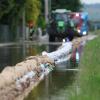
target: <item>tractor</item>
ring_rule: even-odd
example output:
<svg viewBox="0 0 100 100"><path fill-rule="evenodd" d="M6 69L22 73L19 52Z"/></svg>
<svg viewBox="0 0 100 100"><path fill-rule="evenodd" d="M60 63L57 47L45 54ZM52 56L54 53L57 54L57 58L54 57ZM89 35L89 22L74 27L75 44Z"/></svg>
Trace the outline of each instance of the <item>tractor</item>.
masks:
<svg viewBox="0 0 100 100"><path fill-rule="evenodd" d="M48 26L47 31L49 35L49 41L51 42L55 42L56 38L59 39L60 38L61 39L65 38L69 36L69 37L71 41L74 35L73 34L74 32L73 31L74 27L73 29L74 26L70 23L70 20L69 15L70 11L65 9L57 9L53 11L52 10L50 17L49 18L49 22Z"/></svg>

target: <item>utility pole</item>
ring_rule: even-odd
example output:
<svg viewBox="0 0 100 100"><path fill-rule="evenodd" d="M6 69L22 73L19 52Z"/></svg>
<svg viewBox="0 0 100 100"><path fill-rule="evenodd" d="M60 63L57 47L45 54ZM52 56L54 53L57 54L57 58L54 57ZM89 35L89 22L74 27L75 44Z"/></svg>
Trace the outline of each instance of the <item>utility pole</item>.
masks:
<svg viewBox="0 0 100 100"><path fill-rule="evenodd" d="M26 28L25 15L25 9L23 9L22 18L22 34L23 42L25 40L26 34Z"/></svg>
<svg viewBox="0 0 100 100"><path fill-rule="evenodd" d="M21 43L23 43L22 48L23 53L23 57L25 57L26 51L25 44L24 43L26 36L26 26L25 13L25 9L23 9L22 18L22 38L23 42Z"/></svg>
<svg viewBox="0 0 100 100"><path fill-rule="evenodd" d="M47 25L49 20L49 18L48 20L49 10L48 0L44 0L45 6L45 20Z"/></svg>
<svg viewBox="0 0 100 100"><path fill-rule="evenodd" d="M51 0L49 0L49 14L51 14Z"/></svg>

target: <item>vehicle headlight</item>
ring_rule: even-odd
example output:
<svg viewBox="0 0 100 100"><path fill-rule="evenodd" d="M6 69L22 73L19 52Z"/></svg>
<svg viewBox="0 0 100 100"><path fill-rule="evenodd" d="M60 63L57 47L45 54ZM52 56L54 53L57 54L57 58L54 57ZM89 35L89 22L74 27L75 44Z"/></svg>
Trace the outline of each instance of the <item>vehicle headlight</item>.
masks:
<svg viewBox="0 0 100 100"><path fill-rule="evenodd" d="M88 33L85 31L83 31L83 35L86 35Z"/></svg>
<svg viewBox="0 0 100 100"><path fill-rule="evenodd" d="M82 32L78 29L78 31L77 29L78 33Z"/></svg>
<svg viewBox="0 0 100 100"><path fill-rule="evenodd" d="M63 41L64 44L66 42L64 38Z"/></svg>

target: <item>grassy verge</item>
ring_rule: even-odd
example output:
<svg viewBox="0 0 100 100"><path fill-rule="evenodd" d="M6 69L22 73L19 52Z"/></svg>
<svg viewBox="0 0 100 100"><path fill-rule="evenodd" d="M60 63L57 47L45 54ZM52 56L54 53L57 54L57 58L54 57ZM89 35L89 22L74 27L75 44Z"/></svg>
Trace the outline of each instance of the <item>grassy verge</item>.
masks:
<svg viewBox="0 0 100 100"><path fill-rule="evenodd" d="M95 39L87 43L87 44L84 49L84 53L82 57L80 66L81 70L78 75L79 76L78 80L79 84L79 88L80 87L78 92L80 93L75 92L77 93L72 94L71 99L72 100L100 100L100 35L98 37L98 38ZM99 34L100 34L100 33L97 33Z"/></svg>
<svg viewBox="0 0 100 100"><path fill-rule="evenodd" d="M100 36L100 29L95 31L90 31L89 34L92 34Z"/></svg>

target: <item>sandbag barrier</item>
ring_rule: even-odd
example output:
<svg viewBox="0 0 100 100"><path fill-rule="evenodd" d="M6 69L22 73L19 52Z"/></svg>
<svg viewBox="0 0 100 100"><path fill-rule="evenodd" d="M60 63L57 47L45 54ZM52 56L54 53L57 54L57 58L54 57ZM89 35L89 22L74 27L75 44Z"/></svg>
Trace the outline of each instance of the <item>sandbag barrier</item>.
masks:
<svg viewBox="0 0 100 100"><path fill-rule="evenodd" d="M71 54L72 47L72 43L70 42L66 42L68 43L64 43L55 51L50 53L44 52L42 52L42 56L32 56L27 58L22 62L19 63L12 67L6 67L0 75L0 100L15 100L15 98L17 98L21 95L22 95L25 90L30 87L31 83L33 86L33 88L35 84L40 82L44 77L44 76L49 74L49 72L53 70L55 66L54 65L59 63L67 59L69 59L69 56L67 55ZM19 99L17 100L21 100L23 99Z"/></svg>
<svg viewBox="0 0 100 100"><path fill-rule="evenodd" d="M46 56L33 56L32 58L32 56L28 58L24 61L15 65L15 66L6 67L2 72L0 75L0 100L14 100L23 93L26 89L31 85L35 86L33 85L35 84L43 79L46 74L47 76L49 72L53 70L55 66L54 65L54 61L49 58Z"/></svg>
<svg viewBox="0 0 100 100"><path fill-rule="evenodd" d="M62 44L57 50L50 53L45 52L47 51L42 52L42 55L46 55L47 56L55 61L55 65L57 65L64 62L68 61L70 59L72 51L72 42L64 42L66 43L62 43Z"/></svg>
<svg viewBox="0 0 100 100"><path fill-rule="evenodd" d="M22 62L19 63L14 66L11 67L11 66L5 68L0 75L0 100L23 100L24 97L22 95L22 98L19 98L19 97L26 92L23 91L25 91L31 86L32 86L30 90L29 89L29 93L32 88L33 88L43 79L46 74L47 76L49 72L53 70L55 66L53 65L61 63L70 59L72 55L73 50L74 50L79 47L80 43L83 43L90 39L90 38L86 36L84 37L75 39L71 42L63 43L62 46L55 51L50 53L44 52L43 51L42 56L32 56L27 58ZM17 99L18 98L20 99Z"/></svg>
<svg viewBox="0 0 100 100"><path fill-rule="evenodd" d="M72 44L73 46L72 42L64 42L66 43L62 43L62 44L57 50L50 53L45 52L47 51L42 52L42 56L33 56L26 58L23 62L19 63L12 67L6 67L0 75L0 81L1 79L0 86L0 94L1 98L0 99L3 100L13 100L19 96L21 94L32 84L34 85L36 83L43 79L46 74L47 76L49 72L53 70L55 64L56 65L60 63L64 62L70 59L72 51Z"/></svg>

